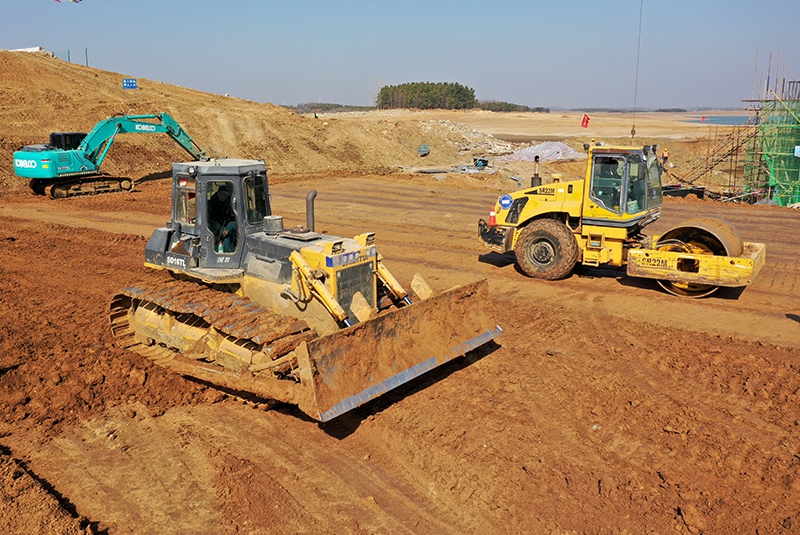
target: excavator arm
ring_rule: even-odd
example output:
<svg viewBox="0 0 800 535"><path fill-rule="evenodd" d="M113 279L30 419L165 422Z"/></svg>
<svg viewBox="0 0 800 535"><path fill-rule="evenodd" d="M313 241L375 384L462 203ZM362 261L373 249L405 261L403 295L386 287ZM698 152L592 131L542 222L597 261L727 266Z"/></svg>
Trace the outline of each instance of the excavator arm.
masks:
<svg viewBox="0 0 800 535"><path fill-rule="evenodd" d="M205 158L205 154L183 128L167 113L156 114L117 116L106 119L97 124L85 137L77 149L98 170L105 156L119 133L132 133L143 134L166 133L197 161Z"/></svg>

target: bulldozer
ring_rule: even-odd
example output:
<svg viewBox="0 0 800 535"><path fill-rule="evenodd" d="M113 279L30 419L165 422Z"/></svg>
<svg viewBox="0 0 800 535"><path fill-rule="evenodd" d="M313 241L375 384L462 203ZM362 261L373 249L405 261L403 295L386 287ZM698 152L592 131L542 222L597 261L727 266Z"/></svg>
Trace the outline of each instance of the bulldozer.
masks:
<svg viewBox="0 0 800 535"><path fill-rule="evenodd" d="M539 184L500 196L491 209L488 220L480 219L478 223L478 241L497 253L513 253L520 269L530 277L549 280L566 278L578 264L591 267L625 267L628 276L655 279L664 290L678 296L696 298L709 296L720 287L744 287L751 283L765 263L766 249L764 244L744 241L736 228L727 221L713 217L695 218L669 229L662 235L647 236L641 231L660 217L662 208L661 167L657 154L657 146L627 147L588 144L583 147L588 155L584 178L576 180Z"/></svg>
<svg viewBox="0 0 800 535"><path fill-rule="evenodd" d="M170 273L163 282L129 286L113 297L110 304L110 324L117 343L181 374L232 392L292 404L319 422L329 421L429 371L492 341L503 332L492 318L487 280L482 279L435 294L421 277L415 277L408 292L389 271L377 250L375 234L369 231L347 239L315 231L314 190L306 198L306 224L285 228L282 216L272 214L266 166L262 160L212 159L172 164L172 218L164 227L154 230L145 247L145 266Z"/></svg>

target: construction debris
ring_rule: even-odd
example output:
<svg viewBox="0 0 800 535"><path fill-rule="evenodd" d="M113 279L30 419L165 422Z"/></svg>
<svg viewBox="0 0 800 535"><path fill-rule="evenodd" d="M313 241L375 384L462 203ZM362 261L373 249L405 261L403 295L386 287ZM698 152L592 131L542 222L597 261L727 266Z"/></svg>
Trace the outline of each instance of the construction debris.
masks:
<svg viewBox="0 0 800 535"><path fill-rule="evenodd" d="M550 141L522 149L508 155L498 157L497 161L525 161L534 162L537 155L540 161L578 160L587 158L586 153L578 152L562 142Z"/></svg>
<svg viewBox="0 0 800 535"><path fill-rule="evenodd" d="M484 157L473 158L473 165L467 165L455 166L451 168L451 172L468 173L468 174L486 172L484 173L492 174L496 171L488 158Z"/></svg>

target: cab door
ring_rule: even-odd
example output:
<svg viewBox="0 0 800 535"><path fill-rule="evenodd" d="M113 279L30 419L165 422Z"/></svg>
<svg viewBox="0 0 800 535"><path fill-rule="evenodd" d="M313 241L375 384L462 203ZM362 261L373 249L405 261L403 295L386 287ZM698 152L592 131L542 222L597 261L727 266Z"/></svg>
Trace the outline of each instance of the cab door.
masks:
<svg viewBox="0 0 800 535"><path fill-rule="evenodd" d="M198 204L198 208L202 213L201 224L202 242L199 266L205 268L239 269L245 242L240 194L239 183L228 179L220 178L206 181L198 186L198 195L202 202Z"/></svg>

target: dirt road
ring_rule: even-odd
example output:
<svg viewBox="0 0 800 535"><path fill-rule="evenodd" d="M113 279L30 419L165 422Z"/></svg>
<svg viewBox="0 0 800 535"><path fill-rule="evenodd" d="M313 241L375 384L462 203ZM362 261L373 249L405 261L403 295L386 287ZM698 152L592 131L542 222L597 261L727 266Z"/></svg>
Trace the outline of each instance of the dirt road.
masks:
<svg viewBox="0 0 800 535"><path fill-rule="evenodd" d="M418 271L437 289L488 277L498 321L506 331L495 346L472 354L328 425L316 425L291 406L269 410L174 376L112 344L105 314L110 296L129 283L163 277L141 267L145 235L166 220L168 187L162 180L146 184L133 194L54 202L20 195L1 202L0 250L5 259L0 268L0 436L4 469L3 526L38 518L23 509L37 485L19 486L30 476L57 499L61 512L55 532L126 533L661 533L790 532L800 526L800 288L794 255L800 220L797 211L669 199L652 233L695 215L721 215L736 225L747 240L767 242L767 264L755 282L742 292L727 290L702 301L667 296L652 282L627 279L621 271L581 269L567 280L549 283L525 278L507 258L484 251L475 239L476 218L484 216L498 192L493 187L471 188L430 177L333 175L324 179L300 178L272 186L273 208L292 224L303 222L306 191L317 188L317 229L344 236L371 229L390 269L405 283Z"/></svg>

